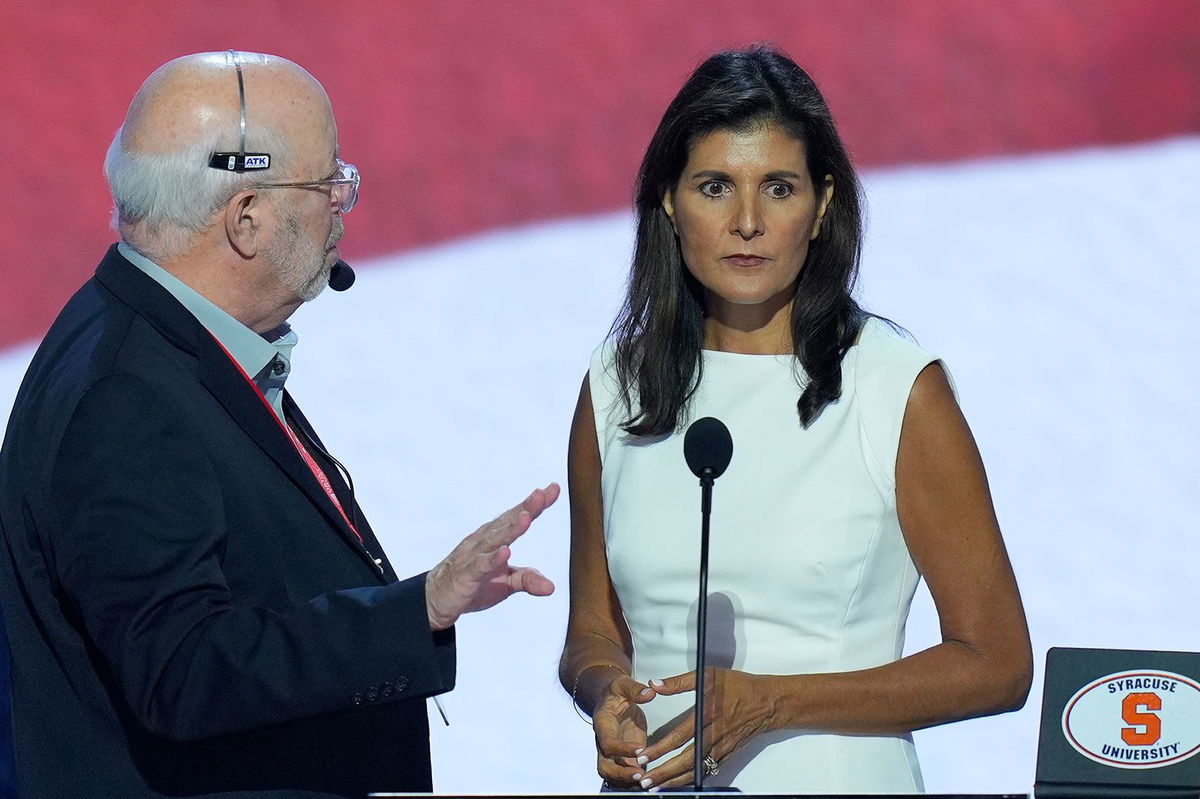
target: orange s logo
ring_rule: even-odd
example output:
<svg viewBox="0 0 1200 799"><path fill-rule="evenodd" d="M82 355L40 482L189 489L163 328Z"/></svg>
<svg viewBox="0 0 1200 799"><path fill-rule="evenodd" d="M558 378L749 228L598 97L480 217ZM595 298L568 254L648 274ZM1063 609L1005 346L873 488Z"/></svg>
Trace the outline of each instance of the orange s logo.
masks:
<svg viewBox="0 0 1200 799"><path fill-rule="evenodd" d="M1160 711L1163 703L1157 693L1129 693L1122 702L1122 717L1125 722L1133 726L1121 728L1121 737L1127 745L1152 745L1161 738L1161 719L1154 711ZM1143 728L1140 732L1137 727Z"/></svg>

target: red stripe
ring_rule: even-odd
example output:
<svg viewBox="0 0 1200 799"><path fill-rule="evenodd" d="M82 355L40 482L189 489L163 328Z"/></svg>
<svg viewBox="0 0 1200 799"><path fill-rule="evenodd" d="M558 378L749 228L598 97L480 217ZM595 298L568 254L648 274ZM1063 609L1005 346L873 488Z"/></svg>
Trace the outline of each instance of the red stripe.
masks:
<svg viewBox="0 0 1200 799"><path fill-rule="evenodd" d="M857 162L866 167L1144 140L1200 130L1200 4L1191 0L1010 0L1004 3L852 0L803 4L791 0L580 3L550 11L542 1L414 3L312 1L296 14L286 5L229 0L153 6L65 0L54 4L16 3L7 9L9 67L0 72L0 88L9 125L0 126L0 151L10 154L0 227L0 249L7 255L5 289L0 294L0 347L41 333L111 239L108 194L99 173L105 149L140 82L158 65L184 52L238 47L276 52L303 62L328 88L338 115L343 153L364 170L364 200L350 218L343 249L348 258L391 251L500 226L627 207L638 159L668 100L701 56L716 49L770 38L810 68L826 92Z"/></svg>

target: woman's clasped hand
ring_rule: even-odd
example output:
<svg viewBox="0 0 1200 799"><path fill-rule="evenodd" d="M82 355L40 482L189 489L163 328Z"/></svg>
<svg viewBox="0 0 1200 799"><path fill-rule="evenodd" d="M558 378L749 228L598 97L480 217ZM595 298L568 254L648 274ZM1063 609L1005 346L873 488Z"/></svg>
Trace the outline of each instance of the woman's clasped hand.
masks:
<svg viewBox="0 0 1200 799"><path fill-rule="evenodd" d="M695 713L689 713L675 725L652 740L648 740L645 716L640 706L658 697L693 692L696 686L695 671L643 684L623 674L615 678L593 717L598 754L598 771L611 788L677 787L691 784L694 771ZM729 669L707 668L706 673L704 743L707 755L718 765L755 737L774 729L777 698L768 681L772 678ZM675 754L650 768L657 761L676 750Z"/></svg>
<svg viewBox="0 0 1200 799"><path fill-rule="evenodd" d="M592 715L598 756L597 770L608 786L615 788L650 787L652 782L648 780L645 766L649 760L647 749L647 720L640 706L656 697L655 689L624 674L618 674L611 682Z"/></svg>

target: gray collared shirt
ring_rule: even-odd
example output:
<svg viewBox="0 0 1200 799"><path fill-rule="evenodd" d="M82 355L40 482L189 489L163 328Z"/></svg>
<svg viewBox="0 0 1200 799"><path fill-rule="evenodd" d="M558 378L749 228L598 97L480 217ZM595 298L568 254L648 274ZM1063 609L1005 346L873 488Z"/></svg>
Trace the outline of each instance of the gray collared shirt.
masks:
<svg viewBox="0 0 1200 799"><path fill-rule="evenodd" d="M162 286L191 313L218 341L230 354L247 375L251 376L280 420L284 420L282 401L284 384L291 371L291 353L298 340L296 333L285 323L262 335L256 333L179 279L147 258L124 241L118 244L119 253Z"/></svg>

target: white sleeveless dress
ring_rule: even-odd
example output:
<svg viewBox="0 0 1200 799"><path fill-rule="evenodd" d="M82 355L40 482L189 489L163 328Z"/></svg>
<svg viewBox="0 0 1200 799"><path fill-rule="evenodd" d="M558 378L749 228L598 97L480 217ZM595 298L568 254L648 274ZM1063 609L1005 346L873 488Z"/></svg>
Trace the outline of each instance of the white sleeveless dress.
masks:
<svg viewBox="0 0 1200 799"><path fill-rule="evenodd" d="M715 485L711 523L707 663L759 674L843 672L879 666L901 657L907 613L919 578L898 524L895 499L895 465L903 414L914 379L935 357L917 348L879 320L868 319L857 344L844 356L842 395L806 430L800 426L796 408L799 366L793 357L703 351L703 378L690 407L689 420L715 415L729 427L734 443L732 462ZM634 644L633 675L639 682L694 670L701 489L683 459L683 434L634 439L618 427L625 416L607 344L593 355L589 380L602 463L604 530L609 569ZM918 791L924 788L911 736L832 735L796 729L759 737L728 758L707 785L730 785L752 793ZM690 712L694 695L660 696L644 706L651 734Z"/></svg>

